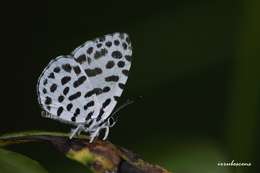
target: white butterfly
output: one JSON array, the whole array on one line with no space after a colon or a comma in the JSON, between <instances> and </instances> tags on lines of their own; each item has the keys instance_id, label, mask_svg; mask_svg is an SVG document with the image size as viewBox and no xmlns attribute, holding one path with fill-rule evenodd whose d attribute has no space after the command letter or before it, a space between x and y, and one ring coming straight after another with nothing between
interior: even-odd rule
<instances>
[{"instance_id":1,"label":"white butterfly","mask_svg":"<svg viewBox=\"0 0 260 173\"><path fill-rule=\"evenodd\" d=\"M128 35L124 33L116 33L97 38L92 41L88 41L74 50L70 55L60 56L54 59L49 63L40 76L37 85L38 101L46 113L42 116L77 126L72 131L70 138L83 131L90 134L90 143L99 135L101 129L106 129L104 140L107 138L109 132L109 128L115 124L110 121L112 111L113 111L119 97L121 96L123 89L128 77L128 73L131 65L131 58L132 52L131 43Z\"/></svg>"}]
</instances>

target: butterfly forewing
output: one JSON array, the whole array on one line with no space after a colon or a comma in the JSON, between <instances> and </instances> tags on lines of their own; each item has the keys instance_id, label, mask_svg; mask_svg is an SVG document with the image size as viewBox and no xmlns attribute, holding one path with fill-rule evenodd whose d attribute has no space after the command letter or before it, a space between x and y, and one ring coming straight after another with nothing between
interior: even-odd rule
<instances>
[{"instance_id":1,"label":"butterfly forewing","mask_svg":"<svg viewBox=\"0 0 260 173\"><path fill-rule=\"evenodd\" d=\"M97 118L97 120L105 120L111 113L117 103L117 99L121 96L123 89L128 77L128 73L131 65L131 58L132 52L130 40L128 35L123 33L114 33L116 34L106 35L103 37L98 38L92 41L87 42L78 48L72 53L76 61L80 63L95 91L103 91L95 93L98 102L100 106L99 107L95 107L99 113L98 115L94 115L93 118Z\"/></svg>"}]
</instances>

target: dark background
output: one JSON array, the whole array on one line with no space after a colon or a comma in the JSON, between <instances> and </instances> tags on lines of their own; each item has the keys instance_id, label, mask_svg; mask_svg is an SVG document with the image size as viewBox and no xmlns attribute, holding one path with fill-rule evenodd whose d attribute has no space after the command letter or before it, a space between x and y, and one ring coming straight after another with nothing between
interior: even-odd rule
<instances>
[{"instance_id":1,"label":"dark background","mask_svg":"<svg viewBox=\"0 0 260 173\"><path fill-rule=\"evenodd\" d=\"M176 173L197 173L218 172L222 173L237 172L250 172L257 171L257 161L259 161L259 112L260 95L259 64L259 32L260 28L259 17L259 4L258 0L238 1L225 0L213 1L176 0L169 2L157 1L153 2L135 1L85 1L49 1L45 3L28 4L27 8L15 7L19 9L7 24L8 42L7 47L13 47L8 53L9 62L15 70L10 70L7 63L2 63L5 89L2 93L2 115L0 119L0 127L1 133L31 130L70 131L69 127L58 122L40 117L41 110L37 102L36 87L38 76L51 59L63 54L67 54L79 45L86 41L105 34L116 32L127 32L131 37L133 48L133 59L131 71L127 85L118 105L122 104L129 98L143 97L119 112L119 122L111 131L109 138L113 143L123 146L138 153L146 160L160 165ZM27 155L38 161L48 170L52 173L69 172L87 172L84 167L65 158L50 147L42 144L27 144L10 148ZM253 167L217 167L218 162L251 162Z\"/></svg>"}]
</instances>

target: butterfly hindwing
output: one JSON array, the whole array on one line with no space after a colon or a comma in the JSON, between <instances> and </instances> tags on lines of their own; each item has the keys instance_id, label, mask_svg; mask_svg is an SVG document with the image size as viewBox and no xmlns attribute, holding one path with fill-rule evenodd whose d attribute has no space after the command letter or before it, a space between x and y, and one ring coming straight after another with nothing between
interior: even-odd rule
<instances>
[{"instance_id":1,"label":"butterfly hindwing","mask_svg":"<svg viewBox=\"0 0 260 173\"><path fill-rule=\"evenodd\" d=\"M38 97L40 105L44 108L43 109L52 115L52 118L56 119L70 123L85 123L89 118L94 110L95 101L94 96L86 98L84 96L86 91L92 90L91 86L89 83L88 78L82 70L81 66L75 61L73 57L69 56L60 56L53 60L49 64L45 69L39 79L37 88L39 97Z\"/></svg>"}]
</instances>

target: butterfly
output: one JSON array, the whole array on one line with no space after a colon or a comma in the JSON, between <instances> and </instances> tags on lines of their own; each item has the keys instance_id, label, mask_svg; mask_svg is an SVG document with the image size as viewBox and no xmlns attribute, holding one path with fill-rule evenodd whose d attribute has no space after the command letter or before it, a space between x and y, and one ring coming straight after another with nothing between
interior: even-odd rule
<instances>
[{"instance_id":1,"label":"butterfly","mask_svg":"<svg viewBox=\"0 0 260 173\"><path fill-rule=\"evenodd\" d=\"M61 55L52 60L43 71L38 80L37 87L38 101L43 110L44 110L42 116L75 126L71 131L70 139L82 132L87 132L90 136L90 143L99 135L101 130L105 128L105 134L103 140L105 140L109 133L109 128L114 125L113 118L111 114L116 104L124 89L128 76L131 64L132 48L129 36L125 33L112 33L86 42L77 48L68 55Z\"/></svg>"}]
</instances>

